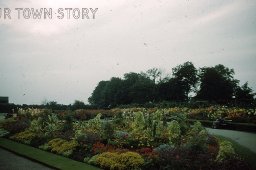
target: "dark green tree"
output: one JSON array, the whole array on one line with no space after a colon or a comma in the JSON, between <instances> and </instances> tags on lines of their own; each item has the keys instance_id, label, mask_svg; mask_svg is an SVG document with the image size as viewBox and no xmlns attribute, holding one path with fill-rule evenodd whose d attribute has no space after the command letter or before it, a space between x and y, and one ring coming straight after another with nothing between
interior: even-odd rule
<instances>
[{"instance_id":1,"label":"dark green tree","mask_svg":"<svg viewBox=\"0 0 256 170\"><path fill-rule=\"evenodd\" d=\"M172 69L173 73L173 80L172 80L169 82L174 84L175 91L177 91L177 92L176 96L180 96L182 100L183 96L186 101L188 98L189 93L195 88L198 81L197 70L193 64L192 62L186 62L183 64L179 65ZM179 93L181 94L178 94Z\"/></svg>"},{"instance_id":2,"label":"dark green tree","mask_svg":"<svg viewBox=\"0 0 256 170\"><path fill-rule=\"evenodd\" d=\"M162 73L161 69L157 68L154 68L147 70L146 73L143 73L142 71L141 75L145 77L148 77L150 79L156 84L162 81Z\"/></svg>"},{"instance_id":3,"label":"dark green tree","mask_svg":"<svg viewBox=\"0 0 256 170\"><path fill-rule=\"evenodd\" d=\"M124 84L127 89L129 101L131 103L143 103L148 102L154 100L155 90L154 86L155 86L154 82L148 77L143 74L133 73L129 73L124 75Z\"/></svg>"},{"instance_id":4,"label":"dark green tree","mask_svg":"<svg viewBox=\"0 0 256 170\"><path fill-rule=\"evenodd\" d=\"M72 106L71 106L73 110L80 109L86 108L85 107L85 103L81 101L77 100L75 100L75 101Z\"/></svg>"},{"instance_id":5,"label":"dark green tree","mask_svg":"<svg viewBox=\"0 0 256 170\"><path fill-rule=\"evenodd\" d=\"M172 69L173 78L166 78L164 79L168 81L163 81L158 84L158 100L160 101L164 100L179 101L183 101L188 100L188 96L191 91L195 88L198 80L197 74L197 70L191 62L186 62L183 64L179 65Z\"/></svg>"},{"instance_id":6,"label":"dark green tree","mask_svg":"<svg viewBox=\"0 0 256 170\"><path fill-rule=\"evenodd\" d=\"M222 65L217 65L214 67L205 67L200 69L200 75L199 73L200 81L200 88L198 92L196 97L199 99L218 102L225 103L227 103L232 100L233 97L237 86L238 80L234 79L234 70L226 67Z\"/></svg>"},{"instance_id":7,"label":"dark green tree","mask_svg":"<svg viewBox=\"0 0 256 170\"><path fill-rule=\"evenodd\" d=\"M243 104L253 104L254 100L255 93L253 93L253 90L248 86L248 82L245 83L245 84L240 87L238 86L236 90L235 96L236 102Z\"/></svg>"},{"instance_id":8,"label":"dark green tree","mask_svg":"<svg viewBox=\"0 0 256 170\"><path fill-rule=\"evenodd\" d=\"M105 107L106 105L105 93L107 84L110 81L100 81L94 90L91 96L91 97L88 98L88 100L91 105L95 105L101 107Z\"/></svg>"},{"instance_id":9,"label":"dark green tree","mask_svg":"<svg viewBox=\"0 0 256 170\"><path fill-rule=\"evenodd\" d=\"M125 97L123 93L123 82L120 78L112 77L111 79L106 85L104 93L105 93L105 105L108 106L115 106L119 104L123 104L122 100L123 100L124 96Z\"/></svg>"}]
</instances>

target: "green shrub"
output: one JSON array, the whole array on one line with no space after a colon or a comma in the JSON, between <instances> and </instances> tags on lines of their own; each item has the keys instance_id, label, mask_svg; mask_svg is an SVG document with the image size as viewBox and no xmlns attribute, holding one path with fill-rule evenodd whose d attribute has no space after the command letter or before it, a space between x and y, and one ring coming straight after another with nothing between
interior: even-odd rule
<instances>
[{"instance_id":1,"label":"green shrub","mask_svg":"<svg viewBox=\"0 0 256 170\"><path fill-rule=\"evenodd\" d=\"M208 138L208 134L204 127L202 126L200 122L196 121L193 126L189 132L188 133L186 137L186 145L187 149L194 153L194 154L199 153L205 152L207 148L207 145L206 145Z\"/></svg>"},{"instance_id":2,"label":"green shrub","mask_svg":"<svg viewBox=\"0 0 256 170\"><path fill-rule=\"evenodd\" d=\"M49 149L52 151L50 152L55 152L59 154L61 154L68 157L69 156L71 155L73 151L78 145L78 143L74 140L69 141L59 138L55 138L57 139L54 139L48 142L47 144L40 147L42 149Z\"/></svg>"},{"instance_id":3,"label":"green shrub","mask_svg":"<svg viewBox=\"0 0 256 170\"><path fill-rule=\"evenodd\" d=\"M133 152L125 152L120 154L118 159L121 164L125 165L126 169L138 169L142 164L143 166L144 161L142 157L137 153Z\"/></svg>"},{"instance_id":4,"label":"green shrub","mask_svg":"<svg viewBox=\"0 0 256 170\"><path fill-rule=\"evenodd\" d=\"M112 139L114 134L114 128L113 124L109 122L105 122L103 125L103 137L106 139Z\"/></svg>"},{"instance_id":5,"label":"green shrub","mask_svg":"<svg viewBox=\"0 0 256 170\"><path fill-rule=\"evenodd\" d=\"M235 154L235 152L231 142L227 141L223 141L219 143L221 144L220 145L218 154L216 158L216 161L221 162L227 159L232 158Z\"/></svg>"},{"instance_id":6,"label":"green shrub","mask_svg":"<svg viewBox=\"0 0 256 170\"><path fill-rule=\"evenodd\" d=\"M171 143L171 144L178 145L180 143L181 133L180 127L179 123L175 120L171 121L171 122L169 126L169 135L170 135L169 139Z\"/></svg>"},{"instance_id":7,"label":"green shrub","mask_svg":"<svg viewBox=\"0 0 256 170\"><path fill-rule=\"evenodd\" d=\"M15 134L23 131L29 127L30 122L27 118L23 118L18 120L10 118L10 119L5 120L2 124L2 128L3 128L8 131L11 133L9 134Z\"/></svg>"},{"instance_id":8,"label":"green shrub","mask_svg":"<svg viewBox=\"0 0 256 170\"><path fill-rule=\"evenodd\" d=\"M9 134L10 133L6 130L2 128L0 128L0 137L3 137Z\"/></svg>"},{"instance_id":9,"label":"green shrub","mask_svg":"<svg viewBox=\"0 0 256 170\"><path fill-rule=\"evenodd\" d=\"M35 138L36 136L36 134L28 130L25 130L25 131L18 133L10 137L10 138L15 140L26 144L30 144L31 140Z\"/></svg>"},{"instance_id":10,"label":"green shrub","mask_svg":"<svg viewBox=\"0 0 256 170\"><path fill-rule=\"evenodd\" d=\"M126 152L122 153L112 152L105 152L103 153L92 157L92 158L87 162L95 165L99 165L101 168L112 169L121 169L119 170L126 169L139 169L144 163L144 159L138 153L134 152Z\"/></svg>"}]
</instances>

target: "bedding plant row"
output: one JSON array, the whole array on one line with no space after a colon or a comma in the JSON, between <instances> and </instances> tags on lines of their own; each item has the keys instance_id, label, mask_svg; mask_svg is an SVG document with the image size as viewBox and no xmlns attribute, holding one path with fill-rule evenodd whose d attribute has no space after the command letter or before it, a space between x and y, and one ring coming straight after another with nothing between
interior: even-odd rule
<instances>
[{"instance_id":1,"label":"bedding plant row","mask_svg":"<svg viewBox=\"0 0 256 170\"><path fill-rule=\"evenodd\" d=\"M23 143L76 160L81 161L105 169L205 169L250 169L246 162L239 157L235 152L230 142L226 141L218 141L215 137L210 135L200 123L189 124L187 120L187 114L169 109L157 109L153 110L139 109L133 109L115 110L112 119L102 118L104 114L98 113L95 117L84 120L78 119L77 115L80 111L61 113L54 113L50 110L28 109L24 110L20 109L16 117L9 118L1 123L1 135L16 141ZM168 115L168 122L165 116Z\"/></svg>"}]
</instances>

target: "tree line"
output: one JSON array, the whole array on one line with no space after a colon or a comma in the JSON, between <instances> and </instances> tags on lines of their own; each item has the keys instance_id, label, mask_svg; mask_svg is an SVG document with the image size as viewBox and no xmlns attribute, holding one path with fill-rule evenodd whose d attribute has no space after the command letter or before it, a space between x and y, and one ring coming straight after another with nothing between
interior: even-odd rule
<instances>
[{"instance_id":1,"label":"tree line","mask_svg":"<svg viewBox=\"0 0 256 170\"><path fill-rule=\"evenodd\" d=\"M113 77L109 80L105 81L100 81L94 90L92 94L88 99L90 104L99 107L113 107L121 105L127 105L136 103L139 104L144 104L150 102L156 103L165 101L178 102L187 102L192 100L197 101L206 101L212 103L227 104L231 103L247 105L251 105L255 102L254 98L255 94L251 88L249 87L247 82L241 86L239 86L239 80L234 78L234 70L224 66L225 65L220 64L213 67L205 67L197 69L192 62L186 62L173 68L170 76L163 76L161 69L155 68L150 69L145 72L138 73L132 72L124 74L123 78Z\"/></svg>"}]
</instances>

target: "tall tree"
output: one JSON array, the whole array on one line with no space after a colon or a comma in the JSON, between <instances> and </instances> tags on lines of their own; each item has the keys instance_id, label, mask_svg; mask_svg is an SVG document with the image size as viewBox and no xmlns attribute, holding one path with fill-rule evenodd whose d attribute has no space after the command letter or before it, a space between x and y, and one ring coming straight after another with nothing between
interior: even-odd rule
<instances>
[{"instance_id":1,"label":"tall tree","mask_svg":"<svg viewBox=\"0 0 256 170\"><path fill-rule=\"evenodd\" d=\"M195 88L198 81L197 70L193 64L192 62L186 62L183 64L179 65L172 69L173 73L173 79L174 80L170 81L176 85L175 88L176 89L178 90L177 93L183 93L181 94L176 94L182 96L184 96L186 100L187 99L190 92Z\"/></svg>"},{"instance_id":2,"label":"tall tree","mask_svg":"<svg viewBox=\"0 0 256 170\"><path fill-rule=\"evenodd\" d=\"M96 105L101 107L105 107L106 105L105 93L106 87L109 81L100 81L94 90L91 96L91 97L88 98L89 103L93 105Z\"/></svg>"},{"instance_id":3,"label":"tall tree","mask_svg":"<svg viewBox=\"0 0 256 170\"><path fill-rule=\"evenodd\" d=\"M148 77L144 74L132 73L128 73L123 77L125 78L124 83L128 90L128 98L130 99L130 103L143 103L154 100L154 90L155 90L154 86L154 82Z\"/></svg>"},{"instance_id":4,"label":"tall tree","mask_svg":"<svg viewBox=\"0 0 256 170\"><path fill-rule=\"evenodd\" d=\"M77 109L81 109L85 108L85 103L81 101L77 100L75 100L72 106L72 109L76 110Z\"/></svg>"},{"instance_id":5,"label":"tall tree","mask_svg":"<svg viewBox=\"0 0 256 170\"><path fill-rule=\"evenodd\" d=\"M235 97L237 102L243 104L252 104L254 101L255 92L254 94L253 91L248 85L248 82L245 83L245 84L240 87L238 86L236 90Z\"/></svg>"},{"instance_id":6,"label":"tall tree","mask_svg":"<svg viewBox=\"0 0 256 170\"><path fill-rule=\"evenodd\" d=\"M200 69L200 75L199 73L200 81L200 88L197 94L197 98L205 100L220 102L224 102L225 103L231 101L234 95L235 90L237 86L238 80L234 79L233 74L234 76L234 70L226 67L222 65L217 65L214 67L205 67Z\"/></svg>"},{"instance_id":7,"label":"tall tree","mask_svg":"<svg viewBox=\"0 0 256 170\"><path fill-rule=\"evenodd\" d=\"M162 81L162 73L161 69L157 68L154 68L147 70L145 74L145 76L149 77L155 84Z\"/></svg>"}]
</instances>

